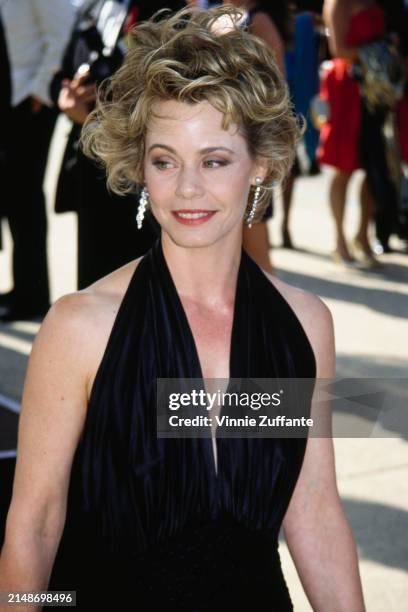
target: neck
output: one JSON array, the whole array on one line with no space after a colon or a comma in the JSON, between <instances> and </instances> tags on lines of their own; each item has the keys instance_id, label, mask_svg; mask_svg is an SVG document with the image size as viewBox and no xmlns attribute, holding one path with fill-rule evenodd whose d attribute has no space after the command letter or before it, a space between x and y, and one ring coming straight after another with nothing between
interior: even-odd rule
<instances>
[{"instance_id":1,"label":"neck","mask_svg":"<svg viewBox=\"0 0 408 612\"><path fill-rule=\"evenodd\" d=\"M162 246L164 255L172 277L180 296L211 308L222 307L232 303L234 299L241 254L242 242L242 233L233 234L223 238L215 243L205 247L183 247L175 244L167 234L162 232Z\"/></svg>"}]
</instances>

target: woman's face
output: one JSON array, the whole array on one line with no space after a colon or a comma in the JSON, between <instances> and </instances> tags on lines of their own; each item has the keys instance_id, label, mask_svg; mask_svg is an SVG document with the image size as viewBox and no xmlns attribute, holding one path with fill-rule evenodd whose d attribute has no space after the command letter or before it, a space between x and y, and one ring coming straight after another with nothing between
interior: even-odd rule
<instances>
[{"instance_id":1,"label":"woman's face","mask_svg":"<svg viewBox=\"0 0 408 612\"><path fill-rule=\"evenodd\" d=\"M172 100L157 102L154 106L154 115L149 122L145 145L144 172L145 180L150 196L149 200L152 211L162 230L179 246L209 246L233 232L240 241L242 233L242 225L250 190L257 176L264 177L264 170L254 162L249 153L246 140L234 125L227 130L222 129L223 114L207 102L189 104Z\"/></svg>"}]
</instances>

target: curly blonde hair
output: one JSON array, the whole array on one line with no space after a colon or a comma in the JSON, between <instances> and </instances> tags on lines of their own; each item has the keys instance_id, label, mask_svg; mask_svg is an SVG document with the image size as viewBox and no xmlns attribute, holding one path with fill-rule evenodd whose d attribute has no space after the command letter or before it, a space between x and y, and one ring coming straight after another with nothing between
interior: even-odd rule
<instances>
[{"instance_id":1,"label":"curly blonde hair","mask_svg":"<svg viewBox=\"0 0 408 612\"><path fill-rule=\"evenodd\" d=\"M283 181L291 168L301 130L290 103L287 87L276 65L272 51L258 38L238 25L244 14L233 6L222 6L194 14L188 8L171 15L156 14L153 18L134 27L130 35L129 49L119 70L100 87L95 109L89 116L83 128L81 140L84 153L106 167L108 188L119 195L134 192L143 181L143 166L145 151L145 137L154 102L158 100L175 100L194 104L206 100L224 115L223 128L227 129L232 124L238 125L246 138L250 154L255 159L264 158L268 166L255 220L260 219L268 203L272 186ZM231 27L221 31L217 26L221 19L223 23L230 17ZM248 209L252 201L253 188L249 194Z\"/></svg>"}]
</instances>

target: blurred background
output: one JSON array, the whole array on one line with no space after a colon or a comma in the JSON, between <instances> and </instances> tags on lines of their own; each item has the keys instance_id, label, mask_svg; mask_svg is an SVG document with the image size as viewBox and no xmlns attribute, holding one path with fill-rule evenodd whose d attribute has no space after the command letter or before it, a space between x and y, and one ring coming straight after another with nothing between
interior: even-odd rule
<instances>
[{"instance_id":1,"label":"blurred background","mask_svg":"<svg viewBox=\"0 0 408 612\"><path fill-rule=\"evenodd\" d=\"M245 27L271 47L290 93L294 109L308 124L292 170L284 186L276 190L262 222L244 232L244 247L258 263L288 283L320 295L334 315L338 377L385 379L406 394L408 385L408 193L407 0L245 1L229 2L245 10ZM0 0L0 103L3 120L0 141L0 543L3 538L15 464L18 420L23 383L32 342L50 305L61 295L81 289L147 251L159 233L151 214L140 231L135 227L139 192L121 199L106 190L104 172L83 156L77 145L82 125L93 108L97 86L119 67L131 43L131 28L164 7L174 11L188 4L197 12L222 3L99 0ZM367 610L375 612L407 610L408 582L408 432L378 415L368 425L366 438L351 437L334 439L339 490L357 542ZM284 572L297 612L311 611L283 539L281 551Z\"/></svg>"}]
</instances>

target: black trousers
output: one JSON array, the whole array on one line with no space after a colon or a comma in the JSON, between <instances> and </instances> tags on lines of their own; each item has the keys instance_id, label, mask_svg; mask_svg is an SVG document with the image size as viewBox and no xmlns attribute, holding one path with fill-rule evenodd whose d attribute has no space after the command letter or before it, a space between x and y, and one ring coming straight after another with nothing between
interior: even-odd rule
<instances>
[{"instance_id":1,"label":"black trousers","mask_svg":"<svg viewBox=\"0 0 408 612\"><path fill-rule=\"evenodd\" d=\"M372 113L367 108L363 98L362 103L362 114L360 144L360 153L363 167L366 171L369 188L375 204L375 221L377 238L386 244L390 236L397 229L398 215L398 195L390 176L386 159L386 152L384 138L382 131L385 119L385 112L380 109Z\"/></svg>"},{"instance_id":2,"label":"black trousers","mask_svg":"<svg viewBox=\"0 0 408 612\"><path fill-rule=\"evenodd\" d=\"M56 111L43 106L37 114L32 113L30 100L26 99L10 111L10 136L7 148L6 161L6 180L3 188L5 214L8 220L13 242L12 271L14 285L12 303L17 308L36 311L46 310L49 306L49 286L47 260L47 221L43 183L49 146L57 115Z\"/></svg>"}]
</instances>

